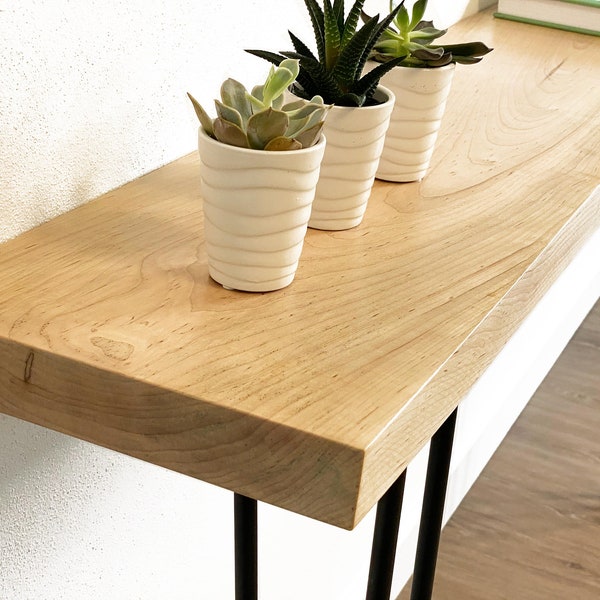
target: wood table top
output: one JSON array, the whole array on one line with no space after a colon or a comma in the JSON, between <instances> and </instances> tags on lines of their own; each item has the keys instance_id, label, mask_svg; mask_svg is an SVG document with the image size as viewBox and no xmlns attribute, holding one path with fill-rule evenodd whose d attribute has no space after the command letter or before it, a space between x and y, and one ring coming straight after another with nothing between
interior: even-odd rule
<instances>
[{"instance_id":1,"label":"wood table top","mask_svg":"<svg viewBox=\"0 0 600 600\"><path fill-rule=\"evenodd\" d=\"M493 19L488 10L453 27L448 41L480 39L496 49L477 66L458 66L430 172L420 184L375 183L363 224L342 233L309 230L295 281L286 289L261 295L228 291L209 279L204 245L198 158L193 153L0 245L0 411L344 528L355 527L459 402L584 242L600 225L600 193L592 193L600 181L600 38Z\"/></svg>"}]
</instances>

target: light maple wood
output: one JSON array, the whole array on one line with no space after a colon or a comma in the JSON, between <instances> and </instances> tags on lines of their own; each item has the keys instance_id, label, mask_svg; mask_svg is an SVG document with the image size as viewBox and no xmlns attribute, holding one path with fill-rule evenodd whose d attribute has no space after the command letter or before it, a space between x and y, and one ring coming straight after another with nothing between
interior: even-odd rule
<instances>
[{"instance_id":1,"label":"light maple wood","mask_svg":"<svg viewBox=\"0 0 600 600\"><path fill-rule=\"evenodd\" d=\"M204 246L197 156L189 155L0 246L0 411L75 436L344 528L352 528L368 511L455 406L586 239L600 224L600 193L591 194L598 184L600 39L538 28L494 20L489 10L453 28L456 39L480 38L496 49L478 66L458 68L430 172L421 184L376 183L362 226L343 232L309 231L295 282L289 288L269 294L246 294L224 290L209 279Z\"/></svg>"},{"instance_id":2,"label":"light maple wood","mask_svg":"<svg viewBox=\"0 0 600 600\"><path fill-rule=\"evenodd\" d=\"M600 306L598 302L556 363L480 477L447 525L442 536L434 592L435 599L486 600L526 599L531 600L597 600L600 596L600 524L598 505L600 494L599 460L600 452ZM410 589L408 584L398 600L410 600Z\"/></svg>"}]
</instances>

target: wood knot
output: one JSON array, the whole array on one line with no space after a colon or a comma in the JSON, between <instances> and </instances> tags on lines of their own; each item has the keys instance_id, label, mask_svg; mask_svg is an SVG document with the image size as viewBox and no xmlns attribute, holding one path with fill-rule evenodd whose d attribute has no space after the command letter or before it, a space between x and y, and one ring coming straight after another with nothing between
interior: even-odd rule
<instances>
[{"instance_id":1,"label":"wood knot","mask_svg":"<svg viewBox=\"0 0 600 600\"><path fill-rule=\"evenodd\" d=\"M34 355L33 351L30 351L26 359L24 368L23 381L28 384L32 375L32 368L34 359Z\"/></svg>"}]
</instances>

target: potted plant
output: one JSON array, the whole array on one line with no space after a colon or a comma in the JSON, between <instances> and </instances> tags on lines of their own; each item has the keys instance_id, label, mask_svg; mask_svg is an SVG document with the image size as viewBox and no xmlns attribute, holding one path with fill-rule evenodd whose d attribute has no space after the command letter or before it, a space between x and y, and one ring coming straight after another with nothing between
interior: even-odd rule
<instances>
[{"instance_id":1,"label":"potted plant","mask_svg":"<svg viewBox=\"0 0 600 600\"><path fill-rule=\"evenodd\" d=\"M378 85L380 77L402 61L404 57L387 61L363 75L363 69L369 55L379 37L391 23L398 9L380 21L378 14L358 27L364 0L355 0L346 17L343 0L324 0L322 8L316 0L305 0L315 34L316 54L293 33L289 33L294 50L277 53L261 50L247 51L278 65L290 57L300 61L300 72L290 91L298 97L305 98L318 94L328 103L334 105L325 123L324 132L328 141L308 227L330 230L348 229L361 223L367 205L394 101L393 93Z\"/></svg>"},{"instance_id":2,"label":"potted plant","mask_svg":"<svg viewBox=\"0 0 600 600\"><path fill-rule=\"evenodd\" d=\"M400 65L387 72L381 79L382 84L392 90L396 99L376 177L384 180L400 182L421 180L428 169L454 74L455 64L473 64L479 62L491 49L481 42L441 45L434 43L448 31L436 29L431 21L422 20L428 4L427 0L416 0L410 15L403 0L396 7L395 17L374 45L367 68L375 69L404 57ZM363 10L361 17L367 23L371 18ZM390 0L390 10L396 2Z\"/></svg>"},{"instance_id":3,"label":"potted plant","mask_svg":"<svg viewBox=\"0 0 600 600\"><path fill-rule=\"evenodd\" d=\"M284 92L293 82L299 73L299 60L287 59L276 68L272 67L264 84L253 88L251 93L238 81L227 79L221 87L221 100L215 100L217 117L213 119L192 96L188 94L200 121L198 140L201 165L201 184L209 275L226 288L247 291L263 292L283 288L292 282L298 265L325 146L322 130L324 119L329 108L319 96L284 104Z\"/></svg>"}]
</instances>

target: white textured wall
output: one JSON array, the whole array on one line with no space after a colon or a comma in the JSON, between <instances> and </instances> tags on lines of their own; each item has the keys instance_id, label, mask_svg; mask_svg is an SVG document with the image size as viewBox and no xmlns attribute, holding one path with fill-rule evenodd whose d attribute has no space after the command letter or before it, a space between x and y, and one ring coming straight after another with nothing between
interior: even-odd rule
<instances>
[{"instance_id":1,"label":"white textured wall","mask_svg":"<svg viewBox=\"0 0 600 600\"><path fill-rule=\"evenodd\" d=\"M0 242L41 222L193 150L196 141L195 120L185 94L188 89L209 103L225 76L237 77L249 85L266 72L267 64L242 52L241 47L267 45L277 48L287 39L282 23L303 18L303 6L298 2L248 0L224 3L206 0L24 0L14 1L0 0L0 217Z\"/></svg>"},{"instance_id":2,"label":"white textured wall","mask_svg":"<svg viewBox=\"0 0 600 600\"><path fill-rule=\"evenodd\" d=\"M266 71L266 64L241 52L242 47L287 48L286 28L305 36L310 31L302 0L248 0L223 3L207 0L0 0L0 242L190 151L195 148L196 120L184 94L188 90L208 104L224 78L231 75L252 86ZM0 600L186 600L190 598L217 600L232 598L231 495L217 488L7 417L0 417ZM261 507L261 584L263 600L325 599L351 600L363 596L373 517L369 517L353 532L344 532L267 507ZM479 7L477 0L431 1L431 15L440 27ZM418 508L425 455L420 456L408 479L406 540ZM366 0L371 13L386 11L387 1Z\"/></svg>"}]
</instances>

